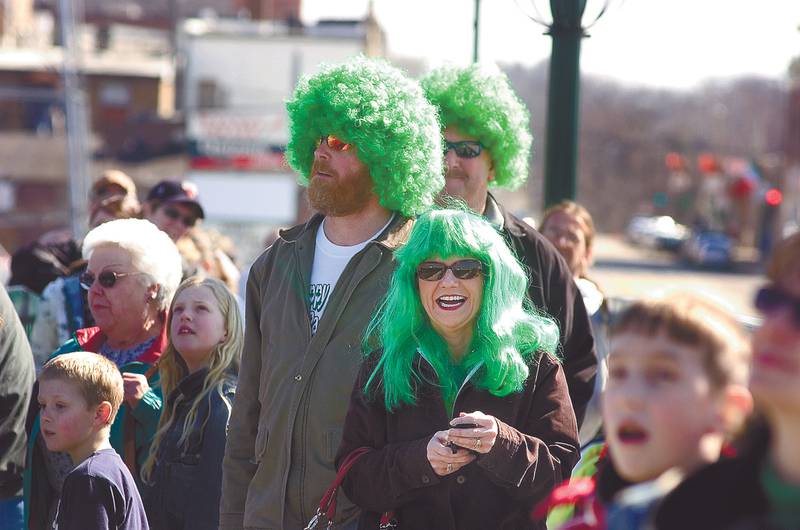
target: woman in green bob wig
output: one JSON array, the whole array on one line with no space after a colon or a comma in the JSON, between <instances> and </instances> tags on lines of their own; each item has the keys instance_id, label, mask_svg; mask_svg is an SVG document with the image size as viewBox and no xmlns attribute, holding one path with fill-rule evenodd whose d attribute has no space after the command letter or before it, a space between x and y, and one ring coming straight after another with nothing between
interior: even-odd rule
<instances>
[{"instance_id":1,"label":"woman in green bob wig","mask_svg":"<svg viewBox=\"0 0 800 530\"><path fill-rule=\"evenodd\" d=\"M386 299L366 331L365 350L372 350L362 367L353 390L337 461L338 467L354 449L365 446L373 449L355 462L343 484L348 497L363 509L358 528L376 528L381 512L392 510L402 528L511 529L544 528L543 523L530 521L530 509L569 474L578 456L577 426L563 371L554 354L559 330L551 319L526 306L526 275L501 236L485 219L459 208L427 211L417 219L406 245L396 253L397 266Z\"/></svg>"}]
</instances>

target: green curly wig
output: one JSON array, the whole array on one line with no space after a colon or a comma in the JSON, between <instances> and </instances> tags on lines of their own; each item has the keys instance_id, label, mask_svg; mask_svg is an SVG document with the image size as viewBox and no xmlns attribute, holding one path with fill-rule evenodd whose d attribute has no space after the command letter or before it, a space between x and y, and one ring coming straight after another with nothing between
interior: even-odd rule
<instances>
[{"instance_id":1,"label":"green curly wig","mask_svg":"<svg viewBox=\"0 0 800 530\"><path fill-rule=\"evenodd\" d=\"M474 64L465 68L449 66L434 70L420 80L427 97L439 110L440 119L444 127L455 126L461 133L478 139L488 150L494 163L495 179L488 184L493 186L515 189L525 182L528 174L528 163L532 141L529 125L530 116L526 107L513 91L505 74L496 67Z\"/></svg>"},{"instance_id":2,"label":"green curly wig","mask_svg":"<svg viewBox=\"0 0 800 530\"><path fill-rule=\"evenodd\" d=\"M319 73L301 80L287 106L290 123L286 156L290 166L300 174L299 180L302 185L308 184L317 141L322 135L333 134L356 146L358 159L368 167L382 207L411 217L427 209L444 185L441 131L434 107L427 101L418 83L385 61L359 56L341 64L324 66Z\"/></svg>"}]
</instances>

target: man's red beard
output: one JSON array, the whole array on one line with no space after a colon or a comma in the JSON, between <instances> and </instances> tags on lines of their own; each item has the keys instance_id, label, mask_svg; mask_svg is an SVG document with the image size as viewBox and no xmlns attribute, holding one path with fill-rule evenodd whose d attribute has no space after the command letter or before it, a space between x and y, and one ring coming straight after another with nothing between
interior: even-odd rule
<instances>
[{"instance_id":1,"label":"man's red beard","mask_svg":"<svg viewBox=\"0 0 800 530\"><path fill-rule=\"evenodd\" d=\"M364 209L373 196L373 182L367 169L363 171L343 176L338 175L326 164L315 161L311 170L311 179L308 189L309 202L314 209L327 216L339 217L354 214ZM322 177L315 178L314 176L317 171L330 175L330 179Z\"/></svg>"},{"instance_id":2,"label":"man's red beard","mask_svg":"<svg viewBox=\"0 0 800 530\"><path fill-rule=\"evenodd\" d=\"M467 176L465 172L461 169L455 168L451 169L448 169L445 174L445 178L459 178L463 179Z\"/></svg>"}]
</instances>

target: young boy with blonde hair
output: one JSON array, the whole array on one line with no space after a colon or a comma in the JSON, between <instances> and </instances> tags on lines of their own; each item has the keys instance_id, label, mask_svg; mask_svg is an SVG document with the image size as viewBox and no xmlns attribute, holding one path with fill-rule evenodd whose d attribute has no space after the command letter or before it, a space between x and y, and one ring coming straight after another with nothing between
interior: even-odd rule
<instances>
[{"instance_id":1,"label":"young boy with blonde hair","mask_svg":"<svg viewBox=\"0 0 800 530\"><path fill-rule=\"evenodd\" d=\"M686 475L719 459L726 441L742 424L752 408L752 399L746 387L750 354L749 341L734 318L717 306L691 295L678 295L666 299L637 302L624 311L610 328L609 381L602 397L602 410L608 454L602 457L591 483L576 481L558 488L552 498L568 498L575 502L577 516L561 528L639 528L648 523L659 500Z\"/></svg>"},{"instance_id":2,"label":"young boy with blonde hair","mask_svg":"<svg viewBox=\"0 0 800 530\"><path fill-rule=\"evenodd\" d=\"M148 530L148 525L141 499L132 476L109 442L110 429L123 398L123 380L118 368L110 361L101 355L85 352L76 352L57 356L45 364L39 377L40 431L48 450L68 453L75 467L65 479L54 525L54 530Z\"/></svg>"}]
</instances>

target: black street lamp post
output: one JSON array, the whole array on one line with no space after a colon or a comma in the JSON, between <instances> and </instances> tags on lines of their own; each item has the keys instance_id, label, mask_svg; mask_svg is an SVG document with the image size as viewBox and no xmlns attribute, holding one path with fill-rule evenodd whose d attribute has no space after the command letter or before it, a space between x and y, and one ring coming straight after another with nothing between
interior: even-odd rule
<instances>
[{"instance_id":1,"label":"black street lamp post","mask_svg":"<svg viewBox=\"0 0 800 530\"><path fill-rule=\"evenodd\" d=\"M588 0L549 0L552 22L545 22L531 0L537 15L529 17L548 28L546 34L552 36L552 49L549 70L545 167L545 187L544 192L545 208L566 199L575 200L577 188L577 173L580 77L580 48L582 38L588 36L586 32L605 12L612 0L607 0L592 23L587 26L581 24Z\"/></svg>"},{"instance_id":2,"label":"black street lamp post","mask_svg":"<svg viewBox=\"0 0 800 530\"><path fill-rule=\"evenodd\" d=\"M545 161L545 187L544 191L545 207L555 204L564 199L575 199L577 187L578 127L580 77L580 46L584 33L580 23L585 8L586 0L550 0L553 21L548 32L552 39L552 49L549 70L547 133Z\"/></svg>"}]
</instances>

